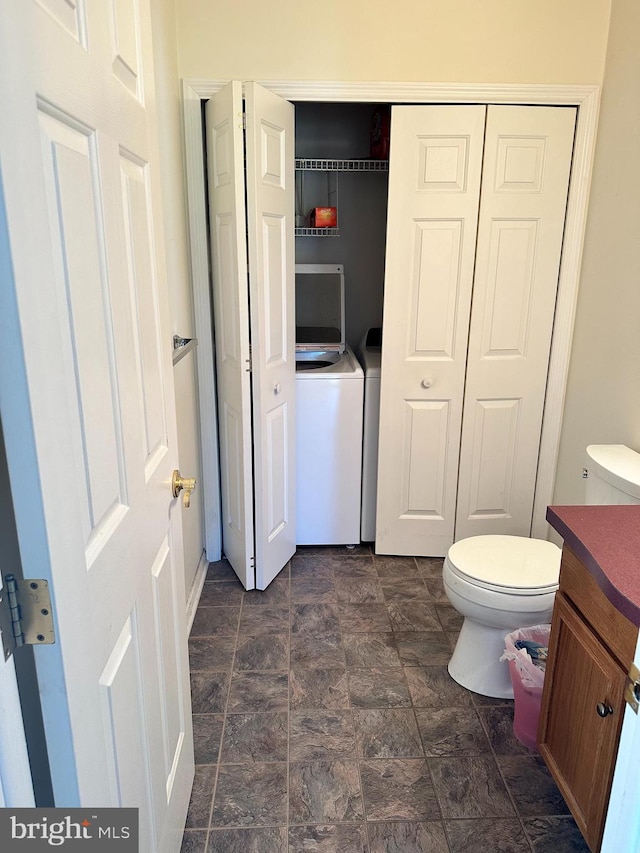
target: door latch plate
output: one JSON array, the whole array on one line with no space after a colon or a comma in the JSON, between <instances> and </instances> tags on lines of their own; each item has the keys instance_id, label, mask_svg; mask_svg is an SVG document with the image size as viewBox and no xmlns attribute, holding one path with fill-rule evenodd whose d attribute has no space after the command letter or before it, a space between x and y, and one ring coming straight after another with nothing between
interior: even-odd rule
<instances>
[{"instance_id":1,"label":"door latch plate","mask_svg":"<svg viewBox=\"0 0 640 853\"><path fill-rule=\"evenodd\" d=\"M637 715L638 712L640 699L640 670L635 664L631 664L627 677L625 687L624 697L626 701Z\"/></svg>"}]
</instances>

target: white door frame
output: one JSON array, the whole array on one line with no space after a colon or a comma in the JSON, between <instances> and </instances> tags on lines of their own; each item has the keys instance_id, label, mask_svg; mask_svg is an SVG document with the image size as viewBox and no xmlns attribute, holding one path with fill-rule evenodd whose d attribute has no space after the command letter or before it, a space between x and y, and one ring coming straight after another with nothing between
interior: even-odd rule
<instances>
[{"instance_id":1,"label":"white door frame","mask_svg":"<svg viewBox=\"0 0 640 853\"><path fill-rule=\"evenodd\" d=\"M640 811L638 807L640 800L640 776L637 769L637 758L640 748L640 717L634 712L629 704L625 702L623 721L604 830L601 853L636 853L640 848ZM636 646L634 662L636 666L640 666L640 634Z\"/></svg>"},{"instance_id":2,"label":"white door frame","mask_svg":"<svg viewBox=\"0 0 640 853\"><path fill-rule=\"evenodd\" d=\"M593 85L466 84L369 82L279 81L256 81L282 97L293 101L451 104L476 103L577 106L578 113L572 170L542 431L531 535L546 539L549 528L545 518L547 505L552 501L578 291L599 109L600 87ZM205 538L208 560L218 560L221 554L220 527L217 509L219 502L215 381L211 368L213 357L203 140L202 131L202 103L222 88L229 80L185 79L182 84L185 140L185 159L191 263L196 324L202 445L205 516Z\"/></svg>"},{"instance_id":3,"label":"white door frame","mask_svg":"<svg viewBox=\"0 0 640 853\"><path fill-rule=\"evenodd\" d=\"M0 660L0 725L0 807L30 807L36 805L28 755L21 708L13 657L6 661Z\"/></svg>"},{"instance_id":4,"label":"white door frame","mask_svg":"<svg viewBox=\"0 0 640 853\"><path fill-rule=\"evenodd\" d=\"M4 661L2 645L0 643L0 808L21 806L28 807L35 805L35 796L31 774L14 658ZM9 281L13 287L13 271L7 223L2 178L0 171L0 279L7 290ZM6 512L8 503L12 500L7 489L3 489L0 501L0 511ZM15 568L8 557L3 560L5 573ZM3 586L3 580L0 573L0 590ZM5 453L4 448L0 446L0 453ZM9 345L17 345L12 340ZM7 549L6 541L3 549Z\"/></svg>"}]
</instances>

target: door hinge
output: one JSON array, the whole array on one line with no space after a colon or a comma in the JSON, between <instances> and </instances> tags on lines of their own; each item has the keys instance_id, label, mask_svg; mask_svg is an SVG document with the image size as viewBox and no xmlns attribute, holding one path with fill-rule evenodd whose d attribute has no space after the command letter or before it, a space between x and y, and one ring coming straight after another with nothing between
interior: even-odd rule
<instances>
[{"instance_id":1,"label":"door hinge","mask_svg":"<svg viewBox=\"0 0 640 853\"><path fill-rule=\"evenodd\" d=\"M249 354L248 352L249 357L245 360L247 365L246 372L252 372L252 348L250 344L249 346Z\"/></svg>"},{"instance_id":2,"label":"door hinge","mask_svg":"<svg viewBox=\"0 0 640 853\"><path fill-rule=\"evenodd\" d=\"M9 658L18 646L51 644L55 643L55 637L48 583L45 579L17 579L12 573L4 576L4 585L0 592L0 631L5 661Z\"/></svg>"}]
</instances>

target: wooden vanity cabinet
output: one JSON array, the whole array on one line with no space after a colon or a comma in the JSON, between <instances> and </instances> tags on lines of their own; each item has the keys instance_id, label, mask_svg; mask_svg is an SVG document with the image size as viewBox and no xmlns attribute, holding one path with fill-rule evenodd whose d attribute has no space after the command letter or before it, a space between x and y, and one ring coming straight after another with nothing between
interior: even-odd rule
<instances>
[{"instance_id":1,"label":"wooden vanity cabinet","mask_svg":"<svg viewBox=\"0 0 640 853\"><path fill-rule=\"evenodd\" d=\"M589 572L566 544L563 550L559 587L554 607L538 734L540 752L571 811L592 853L600 849L625 706L623 695L628 671L635 651L638 629L611 604Z\"/></svg>"}]
</instances>

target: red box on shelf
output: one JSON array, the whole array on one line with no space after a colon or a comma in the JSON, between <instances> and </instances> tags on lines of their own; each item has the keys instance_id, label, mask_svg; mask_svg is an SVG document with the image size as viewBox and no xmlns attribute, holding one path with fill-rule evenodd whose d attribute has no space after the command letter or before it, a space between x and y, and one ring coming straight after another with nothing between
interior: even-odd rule
<instances>
[{"instance_id":1,"label":"red box on shelf","mask_svg":"<svg viewBox=\"0 0 640 853\"><path fill-rule=\"evenodd\" d=\"M337 227L337 207L317 207L312 209L311 210L309 216L310 227Z\"/></svg>"},{"instance_id":2,"label":"red box on shelf","mask_svg":"<svg viewBox=\"0 0 640 853\"><path fill-rule=\"evenodd\" d=\"M387 104L376 108L372 115L370 129L370 156L374 159L389 159L390 131L390 108Z\"/></svg>"}]
</instances>

